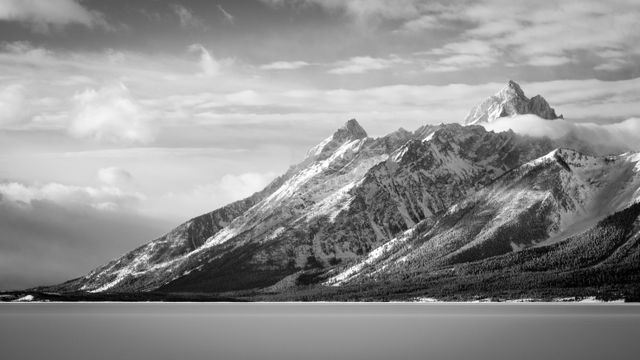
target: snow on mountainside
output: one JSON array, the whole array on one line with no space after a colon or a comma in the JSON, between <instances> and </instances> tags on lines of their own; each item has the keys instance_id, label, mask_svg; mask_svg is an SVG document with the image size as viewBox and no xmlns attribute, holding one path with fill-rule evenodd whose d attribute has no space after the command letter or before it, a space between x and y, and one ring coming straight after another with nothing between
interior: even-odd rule
<instances>
[{"instance_id":1,"label":"snow on mountainside","mask_svg":"<svg viewBox=\"0 0 640 360\"><path fill-rule=\"evenodd\" d=\"M587 230L608 215L626 208L640 201L640 154L627 153L618 156L598 157L590 156L566 149L557 149L544 156L526 163L506 173L489 186L453 206L434 224L420 223L401 236L374 250L369 254L376 254L334 274L325 284L340 285L352 279L374 277L401 271L407 268L433 269L448 264L472 262L534 246L544 246L563 240Z\"/></svg>"},{"instance_id":2,"label":"snow on mountainside","mask_svg":"<svg viewBox=\"0 0 640 360\"><path fill-rule=\"evenodd\" d=\"M365 139L363 145L357 145L358 151L346 160L347 165L325 167L326 163L342 152L340 146L328 158L310 163L281 188L288 196L280 197L278 191L236 219L225 229L208 241L224 244L228 242L239 250L244 246L253 247L246 260L236 261L227 269L238 268L250 269L249 274L265 268L281 276L308 269L323 268L357 259L423 219L432 219L455 201L508 170L512 166L549 151L553 147L549 141L523 138L511 132L498 134L487 132L481 127L465 127L455 124L420 129L413 134L400 130L380 139ZM196 288L230 289L247 278L221 288L222 280L215 277L229 262L214 261L211 265L167 285L162 289L174 291L192 291ZM302 197L308 201L304 205L296 207L291 202L299 202ZM430 140L424 141L425 132L433 133ZM298 177L305 179L305 186L298 186ZM316 174L308 180L308 172ZM417 173L418 168L424 168L423 172Z\"/></svg>"},{"instance_id":3,"label":"snow on mountainside","mask_svg":"<svg viewBox=\"0 0 640 360\"><path fill-rule=\"evenodd\" d=\"M383 234L391 238L396 233L406 230L425 218L432 219L460 199L487 184L508 170L527 160L550 151L554 147L551 142L544 140L535 140L521 137L511 132L497 133L487 132L480 126L465 127L455 124L446 124L434 128L425 139L414 139L409 141L386 161L377 165L371 169L358 188L353 190L352 206L362 213L371 215L380 222L390 225L391 232L387 231Z\"/></svg>"},{"instance_id":4,"label":"snow on mountainside","mask_svg":"<svg viewBox=\"0 0 640 360\"><path fill-rule=\"evenodd\" d=\"M263 190L245 199L233 203L211 212L192 219L171 230L168 234L139 247L121 257L95 269L85 276L54 287L63 290L103 291L107 290L117 285L123 285L132 279L144 280L144 284L138 287L141 291L155 288L161 284L181 275L178 269L187 257L201 248L208 237L218 232L225 227L236 217L243 213L256 203L279 187L289 174L286 174L276 179Z\"/></svg>"},{"instance_id":5,"label":"snow on mountainside","mask_svg":"<svg viewBox=\"0 0 640 360\"><path fill-rule=\"evenodd\" d=\"M355 120L350 120L332 136L311 150L303 162L293 167L283 176L277 179L263 191L247 199L185 223L161 238L141 247L77 280L64 284L63 288L71 289L78 288L87 291L146 290L156 288L177 278L198 271L215 259L242 245L259 244L260 248L250 261L257 262L267 258L278 267L286 268L292 260L297 267L304 267L314 252L314 246L303 239L294 239L300 236L300 231L309 232L308 218L327 216L334 217L343 206L347 190L361 179L369 168L387 158L388 154L406 142L406 138L410 133L404 132L377 139L370 139ZM271 246L280 239L286 243L297 240L298 244ZM345 249L341 251L354 256L363 249ZM225 247L225 243L232 239L234 243Z\"/></svg>"},{"instance_id":6,"label":"snow on mountainside","mask_svg":"<svg viewBox=\"0 0 640 360\"><path fill-rule=\"evenodd\" d=\"M371 138L354 119L308 151L305 159L259 192L247 198L188 221L163 236L140 247L82 277L47 289L56 291L129 292L157 290L169 292L219 292L269 287L286 283L292 286L319 273L325 284L338 286L380 276L390 276L411 269L423 271L441 266L477 261L527 249L560 243L593 226L604 217L640 200L640 155L632 153L606 157L590 156L568 149L557 149L562 143L548 139L522 136L510 131L496 133L476 125L463 126L458 124L425 125L413 132L401 129L380 138ZM531 113L547 119L558 118L542 96L527 99L517 83L510 82L505 88L474 109L467 118L467 123L491 121L498 117Z\"/></svg>"},{"instance_id":7,"label":"snow on mountainside","mask_svg":"<svg viewBox=\"0 0 640 360\"><path fill-rule=\"evenodd\" d=\"M228 217L223 225L194 236L185 236L180 228L192 226L186 223L159 241L153 242L91 273L78 281L85 291L124 291L152 289L176 281L168 286L182 290L190 285L191 279L198 278L197 284L215 279L219 287L222 282L211 272L220 274L221 266L231 273L239 268L250 269L246 274L274 272L273 279L311 267L324 267L358 258L422 220L433 219L455 202L485 185L505 172L521 163L550 151L554 145L547 139L524 138L511 132L498 133L488 132L479 126L464 127L456 124L424 127L413 133L401 130L379 139L368 138L358 123L352 120L333 135L309 151L307 158L278 180L244 209ZM179 251L165 251L161 244L184 244ZM235 283L224 285L223 289L241 287L244 279L239 279ZM239 253L244 254L230 262L229 256Z\"/></svg>"},{"instance_id":8,"label":"snow on mountainside","mask_svg":"<svg viewBox=\"0 0 640 360\"><path fill-rule=\"evenodd\" d=\"M521 114L534 114L546 120L562 119L563 115L557 116L554 110L541 95L537 95L530 99L526 97L523 91L518 84L510 80L504 88L494 95L485 100L470 111L463 122L463 124L468 125L491 122L501 117L506 117Z\"/></svg>"}]
</instances>

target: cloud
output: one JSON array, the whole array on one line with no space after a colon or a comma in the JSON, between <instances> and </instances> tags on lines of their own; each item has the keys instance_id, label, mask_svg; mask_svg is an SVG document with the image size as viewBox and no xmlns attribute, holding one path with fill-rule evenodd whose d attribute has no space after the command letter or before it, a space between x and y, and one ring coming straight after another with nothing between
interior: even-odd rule
<instances>
[{"instance_id":1,"label":"cloud","mask_svg":"<svg viewBox=\"0 0 640 360\"><path fill-rule=\"evenodd\" d=\"M437 72L456 71L469 68L482 68L490 66L496 63L500 60L501 52L488 42L479 40L467 40L447 44L442 47L434 49L421 53L430 57L437 56L437 58L428 60L425 69L426 71Z\"/></svg>"},{"instance_id":2,"label":"cloud","mask_svg":"<svg viewBox=\"0 0 640 360\"><path fill-rule=\"evenodd\" d=\"M88 207L100 210L113 210L132 209L145 199L144 195L136 192L130 193L113 186L96 187L67 185L58 183L49 183L41 185L29 185L15 182L0 183L0 194L5 201L10 201L30 205L38 201L49 201L64 206Z\"/></svg>"},{"instance_id":3,"label":"cloud","mask_svg":"<svg viewBox=\"0 0 640 360\"><path fill-rule=\"evenodd\" d=\"M110 186L118 186L127 185L133 180L133 176L127 171L123 169L116 167L108 167L99 169L98 174L98 179L104 184Z\"/></svg>"},{"instance_id":4,"label":"cloud","mask_svg":"<svg viewBox=\"0 0 640 360\"><path fill-rule=\"evenodd\" d=\"M181 27L186 28L191 27L195 28L208 29L204 23L199 17L195 16L191 10L184 6L179 4L170 4L171 9L177 17Z\"/></svg>"},{"instance_id":5,"label":"cloud","mask_svg":"<svg viewBox=\"0 0 640 360\"><path fill-rule=\"evenodd\" d=\"M72 135L79 137L86 137L93 138L99 141L133 143L148 143L154 139L154 131L151 125L151 111L147 109L136 100L124 84L119 84L103 87L97 90L89 89L73 95L73 104L74 108L69 129Z\"/></svg>"},{"instance_id":6,"label":"cloud","mask_svg":"<svg viewBox=\"0 0 640 360\"><path fill-rule=\"evenodd\" d=\"M622 57L619 58L613 58L605 59L599 64L594 67L594 70L601 71L615 71L622 70L631 66L634 66L634 62L632 60Z\"/></svg>"},{"instance_id":7,"label":"cloud","mask_svg":"<svg viewBox=\"0 0 640 360\"><path fill-rule=\"evenodd\" d=\"M534 57L526 62L526 64L534 66L557 66L566 64L570 63L574 61L573 59L567 56L542 55Z\"/></svg>"},{"instance_id":8,"label":"cloud","mask_svg":"<svg viewBox=\"0 0 640 360\"><path fill-rule=\"evenodd\" d=\"M390 19L403 19L415 17L421 13L422 9L428 9L432 5L418 0L354 0L350 1L338 0L260 0L272 6L318 6L329 11L339 11L358 19L365 20L375 17Z\"/></svg>"},{"instance_id":9,"label":"cloud","mask_svg":"<svg viewBox=\"0 0 640 360\"><path fill-rule=\"evenodd\" d=\"M608 124L586 123L579 123L563 120L546 120L534 115L521 115L519 116L501 118L489 124L482 124L487 130L500 131L512 130L517 133L537 137L546 136L553 139L559 139L569 135L574 139L578 139L596 152L601 153L617 153L625 151L640 151L640 118L631 118L623 121Z\"/></svg>"},{"instance_id":10,"label":"cloud","mask_svg":"<svg viewBox=\"0 0 640 360\"><path fill-rule=\"evenodd\" d=\"M488 67L495 63L496 59L494 56L477 54L461 53L438 59L438 60L428 64L425 68L425 70L435 72L456 71L471 68L483 68Z\"/></svg>"},{"instance_id":11,"label":"cloud","mask_svg":"<svg viewBox=\"0 0 640 360\"><path fill-rule=\"evenodd\" d=\"M241 199L261 190L277 176L277 174L271 172L269 173L244 173L239 175L229 174L223 176L219 183L219 190L228 195L229 199Z\"/></svg>"},{"instance_id":12,"label":"cloud","mask_svg":"<svg viewBox=\"0 0 640 360\"><path fill-rule=\"evenodd\" d=\"M391 68L393 65L405 63L407 62L397 56L392 55L388 58L376 58L368 56L363 56L353 57L347 60L338 62L335 67L329 70L328 73L340 75L349 74L360 74L371 71Z\"/></svg>"},{"instance_id":13,"label":"cloud","mask_svg":"<svg viewBox=\"0 0 640 360\"><path fill-rule=\"evenodd\" d=\"M303 61L277 61L267 64L261 65L259 69L268 70L291 70L303 68L311 65L310 63Z\"/></svg>"},{"instance_id":14,"label":"cloud","mask_svg":"<svg viewBox=\"0 0 640 360\"><path fill-rule=\"evenodd\" d=\"M234 22L234 16L232 15L227 11L219 4L218 3L217 7L227 22L231 23L232 25Z\"/></svg>"},{"instance_id":15,"label":"cloud","mask_svg":"<svg viewBox=\"0 0 640 360\"><path fill-rule=\"evenodd\" d=\"M450 43L440 48L434 49L430 51L431 54L440 55L462 54L466 54L485 55L495 52L495 49L492 45L485 41L479 40L467 40L458 42Z\"/></svg>"},{"instance_id":16,"label":"cloud","mask_svg":"<svg viewBox=\"0 0 640 360\"><path fill-rule=\"evenodd\" d=\"M34 46L30 43L26 41L17 41L11 42L3 43L1 47L3 52L17 56L18 56L22 59L38 62L49 60L53 56L52 52L44 48Z\"/></svg>"},{"instance_id":17,"label":"cloud","mask_svg":"<svg viewBox=\"0 0 640 360\"><path fill-rule=\"evenodd\" d=\"M199 63L203 75L208 76L215 76L220 74L222 65L211 54L203 45L199 44L191 44L188 49L191 52L195 52L200 54L200 58Z\"/></svg>"},{"instance_id":18,"label":"cloud","mask_svg":"<svg viewBox=\"0 0 640 360\"><path fill-rule=\"evenodd\" d=\"M634 66L640 56L640 52L635 45L640 41L640 33L628 30L638 27L640 15L640 7L636 0L619 0L605 3L594 0L571 0L556 2L551 6L532 7L525 3L506 0L482 0L467 4L454 3L442 4L440 8L426 14L426 29L448 26L454 24L463 24L464 31L457 35L456 42L484 42L499 52L499 57L494 57L491 63L509 62L515 65L521 64L548 67L601 58L603 63L596 65L596 70L609 71ZM415 30L419 30L420 18L410 20L404 24L403 28L409 27L415 22ZM452 56L469 54L469 49L457 48L452 50ZM476 62L470 61L466 65L459 68L477 68ZM610 56L601 56L607 52ZM630 62L630 57L636 60Z\"/></svg>"},{"instance_id":19,"label":"cloud","mask_svg":"<svg viewBox=\"0 0 640 360\"><path fill-rule=\"evenodd\" d=\"M359 23L371 24L370 19L382 24L384 29L395 28L393 34L413 36L426 32L445 32L436 38L440 41L470 45L474 42L483 43L490 48L491 52L462 47L448 48L446 43L433 50L449 50L440 54L426 54L427 70L431 72L455 71L480 68L501 64L543 67L554 67L583 62L598 71L616 71L626 69L637 69L640 53L636 44L640 42L640 32L631 30L638 27L640 15L640 6L636 0L615 0L604 3L598 0L574 0L556 1L546 6L531 7L528 3L506 0L485 0L456 2L409 0L356 0L352 1L332 0L263 0L263 2L276 6L289 6L299 8L318 8L352 17ZM425 33L426 44L430 44L434 36ZM616 52L616 56L600 56L607 53ZM600 64L592 64L600 58Z\"/></svg>"},{"instance_id":20,"label":"cloud","mask_svg":"<svg viewBox=\"0 0 640 360\"><path fill-rule=\"evenodd\" d=\"M426 123L461 122L470 109L505 86L509 79L505 78L503 82L496 82L480 84L419 85L403 84L354 89L266 89L244 90L227 94L197 94L190 97L181 97L179 102L187 115L201 126L215 127L219 132L222 127L240 126L253 129L260 125L260 131L279 130L286 124L309 129L318 124L314 131L324 129L329 132L349 118L357 117L371 134L382 135L396 129L399 122L406 128L415 128ZM566 80L520 83L528 97L540 94L560 113L570 120L578 122L610 122L638 116L640 112L640 79L617 81L590 80ZM242 136L252 134L257 142L270 140L261 134L243 131Z\"/></svg>"},{"instance_id":21,"label":"cloud","mask_svg":"<svg viewBox=\"0 0 640 360\"><path fill-rule=\"evenodd\" d=\"M178 18L182 27L186 27L190 25L190 24L193 19L193 15L191 11L185 7L181 5L175 4L171 4L170 6Z\"/></svg>"},{"instance_id":22,"label":"cloud","mask_svg":"<svg viewBox=\"0 0 640 360\"><path fill-rule=\"evenodd\" d=\"M239 106L253 106L268 105L268 100L263 96L262 96L257 92L253 90L244 90L237 92L228 94L224 96L225 102L226 105Z\"/></svg>"},{"instance_id":23,"label":"cloud","mask_svg":"<svg viewBox=\"0 0 640 360\"><path fill-rule=\"evenodd\" d=\"M561 80L521 84L527 94L542 94L560 113L564 113L566 119L587 122L600 122L604 119L611 121L618 121L632 117L637 117L640 113L640 79L613 81L603 81L594 79L578 80Z\"/></svg>"},{"instance_id":24,"label":"cloud","mask_svg":"<svg viewBox=\"0 0 640 360\"><path fill-rule=\"evenodd\" d=\"M50 27L60 27L72 24L79 24L91 28L98 27L109 28L109 27L102 14L96 11L88 9L77 0L2 0L0 3L0 20L9 21L18 21L29 25L34 31L43 32L48 32Z\"/></svg>"},{"instance_id":25,"label":"cloud","mask_svg":"<svg viewBox=\"0 0 640 360\"><path fill-rule=\"evenodd\" d=\"M636 0L613 0L606 3L598 0L569 0L554 2L545 6L531 7L529 3L506 0L482 0L470 2L456 2L409 0L358 0L352 1L326 0L264 0L275 5L304 6L319 6L329 11L339 11L358 19L379 19L388 20L387 25L400 24L395 32L413 34L436 29L459 29L452 42L470 45L472 41L483 42L492 48L493 54L463 47L451 48L449 53L439 56L432 56L429 71L447 71L478 68L501 62L546 67L564 65L581 61L592 61L604 53L618 52L616 56L602 57L602 63L595 66L598 71L614 71L636 66L640 56L640 51L636 45L640 40L640 32L630 30L638 27L640 15L640 6ZM453 61L457 64L445 64Z\"/></svg>"},{"instance_id":26,"label":"cloud","mask_svg":"<svg viewBox=\"0 0 640 360\"><path fill-rule=\"evenodd\" d=\"M444 27L441 21L437 16L431 14L427 14L421 16L418 18L410 20L404 23L400 29L395 32L401 32L412 33L421 32L425 30L436 29Z\"/></svg>"},{"instance_id":27,"label":"cloud","mask_svg":"<svg viewBox=\"0 0 640 360\"><path fill-rule=\"evenodd\" d=\"M17 202L2 194L0 200L0 290L19 289L36 286L58 283L86 274L91 269L104 263L141 244L157 237L171 228L174 224L144 216L125 208L118 211L111 211L76 203L63 203L46 199L32 199L28 205Z\"/></svg>"},{"instance_id":28,"label":"cloud","mask_svg":"<svg viewBox=\"0 0 640 360\"><path fill-rule=\"evenodd\" d=\"M166 194L148 206L165 209L166 212L172 209L162 204L172 204L173 209L180 209L180 214L170 214L183 217L190 215L194 216L207 212L235 201L243 199L262 189L272 181L278 174L274 172L259 173L255 172L249 172L238 174L226 174L219 179L211 183L203 184L198 185L186 191L172 192Z\"/></svg>"},{"instance_id":29,"label":"cloud","mask_svg":"<svg viewBox=\"0 0 640 360\"><path fill-rule=\"evenodd\" d=\"M24 85L20 84L11 84L0 87L0 126L4 126L22 123L27 117L28 112L26 111L27 107L26 90Z\"/></svg>"}]
</instances>

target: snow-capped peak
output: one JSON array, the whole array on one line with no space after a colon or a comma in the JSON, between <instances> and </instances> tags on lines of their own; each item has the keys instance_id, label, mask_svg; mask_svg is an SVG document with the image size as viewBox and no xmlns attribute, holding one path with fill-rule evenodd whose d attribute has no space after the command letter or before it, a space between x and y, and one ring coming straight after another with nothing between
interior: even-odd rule
<instances>
[{"instance_id":1,"label":"snow-capped peak","mask_svg":"<svg viewBox=\"0 0 640 360\"><path fill-rule=\"evenodd\" d=\"M509 80L506 86L495 95L501 98L507 100L514 98L519 98L524 100L528 100L519 84L512 80Z\"/></svg>"},{"instance_id":2,"label":"snow-capped peak","mask_svg":"<svg viewBox=\"0 0 640 360\"><path fill-rule=\"evenodd\" d=\"M368 136L366 132L355 119L351 119L346 122L344 126L338 129L333 135L333 140L355 140L365 138Z\"/></svg>"},{"instance_id":3,"label":"snow-capped peak","mask_svg":"<svg viewBox=\"0 0 640 360\"><path fill-rule=\"evenodd\" d=\"M552 120L562 118L562 115L557 116L554 110L542 96L537 95L530 99L526 97L521 87L514 80L509 80L506 86L494 95L489 97L470 111L463 123L468 125L491 122L501 117L511 116L525 114L534 114L544 119Z\"/></svg>"},{"instance_id":4,"label":"snow-capped peak","mask_svg":"<svg viewBox=\"0 0 640 360\"><path fill-rule=\"evenodd\" d=\"M349 119L342 127L335 131L335 133L312 148L307 153L307 157L318 156L322 154L327 154L344 144L351 141L363 139L368 137L366 132L355 119Z\"/></svg>"}]
</instances>

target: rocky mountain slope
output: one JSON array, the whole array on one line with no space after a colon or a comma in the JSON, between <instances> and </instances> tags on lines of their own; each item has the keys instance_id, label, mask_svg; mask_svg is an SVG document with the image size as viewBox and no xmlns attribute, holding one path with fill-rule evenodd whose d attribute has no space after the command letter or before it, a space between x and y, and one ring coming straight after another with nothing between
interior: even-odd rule
<instances>
[{"instance_id":1,"label":"rocky mountain slope","mask_svg":"<svg viewBox=\"0 0 640 360\"><path fill-rule=\"evenodd\" d=\"M451 207L433 224L421 223L372 252L363 260L339 271L325 282L329 285L341 285L345 283L389 276L393 277L410 269L414 271L426 272L457 264L478 262L494 257L534 247L545 248L579 235L595 225L606 216L625 209L640 201L640 154L626 154L610 157L595 157L581 154L572 150L558 149L544 156L524 164L506 173L489 186Z\"/></svg>"},{"instance_id":2,"label":"rocky mountain slope","mask_svg":"<svg viewBox=\"0 0 640 360\"><path fill-rule=\"evenodd\" d=\"M401 129L381 138L371 138L355 120L349 120L345 125L309 151L305 159L256 194L184 223L164 236L138 248L80 278L45 289L49 291L105 293L152 291L211 293L260 289L269 292L288 292L310 284L317 288L378 286L380 279L398 284L410 278L407 274L430 272L449 267L486 261L526 250L558 246L593 227L606 216L631 206L640 199L640 156L631 153L607 157L587 155L568 149L559 149L561 141L521 136L510 131L497 133L486 131L483 126L454 124L426 125L412 132ZM532 113L548 119L559 118L542 97L527 99L517 83L510 82L504 89L475 108L467 119L468 123L491 121L498 117Z\"/></svg>"}]
</instances>

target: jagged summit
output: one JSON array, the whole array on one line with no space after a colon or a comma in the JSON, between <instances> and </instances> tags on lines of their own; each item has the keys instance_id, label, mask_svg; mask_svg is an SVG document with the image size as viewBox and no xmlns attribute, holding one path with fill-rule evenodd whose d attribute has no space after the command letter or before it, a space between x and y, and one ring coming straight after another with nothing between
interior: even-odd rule
<instances>
[{"instance_id":1,"label":"jagged summit","mask_svg":"<svg viewBox=\"0 0 640 360\"><path fill-rule=\"evenodd\" d=\"M530 99L526 97L521 87L514 80L509 80L506 86L493 96L491 96L472 109L464 120L463 124L468 125L495 121L497 118L525 114L534 114L548 120L563 119L562 115L557 116L554 110L542 96L537 95Z\"/></svg>"},{"instance_id":2,"label":"jagged summit","mask_svg":"<svg viewBox=\"0 0 640 360\"><path fill-rule=\"evenodd\" d=\"M506 86L496 95L500 97L505 99L512 98L517 98L525 100L527 99L522 89L519 84L512 80L509 80Z\"/></svg>"},{"instance_id":3,"label":"jagged summit","mask_svg":"<svg viewBox=\"0 0 640 360\"><path fill-rule=\"evenodd\" d=\"M329 153L333 150L346 143L356 140L364 139L368 137L366 132L355 119L350 119L340 128L334 132L334 134L327 138L317 145L310 149L307 153L307 157L311 157Z\"/></svg>"},{"instance_id":4,"label":"jagged summit","mask_svg":"<svg viewBox=\"0 0 640 360\"><path fill-rule=\"evenodd\" d=\"M344 126L338 129L333 135L333 139L336 140L350 139L352 140L365 138L368 136L365 130L359 124L356 119L351 119L346 122Z\"/></svg>"}]
</instances>

